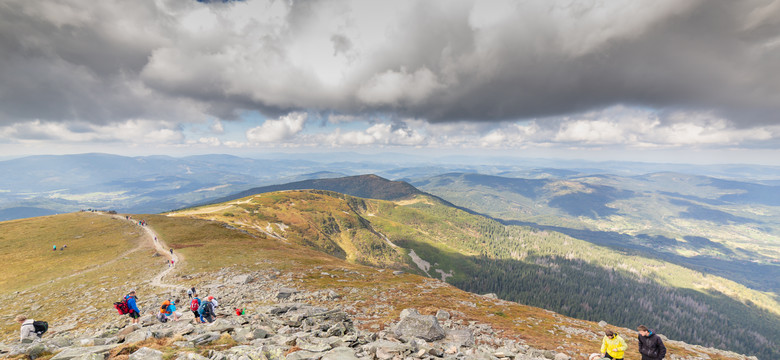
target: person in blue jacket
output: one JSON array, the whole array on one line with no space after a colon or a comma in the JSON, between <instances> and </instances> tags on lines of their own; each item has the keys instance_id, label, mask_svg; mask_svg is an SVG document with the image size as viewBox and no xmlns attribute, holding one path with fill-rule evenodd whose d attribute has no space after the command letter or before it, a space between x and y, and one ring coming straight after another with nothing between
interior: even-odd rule
<instances>
[{"instance_id":1,"label":"person in blue jacket","mask_svg":"<svg viewBox=\"0 0 780 360\"><path fill-rule=\"evenodd\" d=\"M131 290L129 294L125 298L129 307L130 311L129 315L132 320L132 324L137 324L139 320L140 316L140 311L137 305L137 299L135 291Z\"/></svg>"}]
</instances>

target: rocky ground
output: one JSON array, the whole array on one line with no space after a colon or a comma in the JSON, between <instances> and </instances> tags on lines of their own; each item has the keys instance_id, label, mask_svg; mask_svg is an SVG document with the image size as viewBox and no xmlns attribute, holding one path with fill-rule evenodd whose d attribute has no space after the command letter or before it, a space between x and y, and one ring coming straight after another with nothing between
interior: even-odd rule
<instances>
[{"instance_id":1,"label":"rocky ground","mask_svg":"<svg viewBox=\"0 0 780 360\"><path fill-rule=\"evenodd\" d=\"M400 316L378 325L377 309L343 302L344 292L367 290L342 288L310 291L296 289L297 277L272 270L239 274L225 269L197 287L202 296L214 295L219 301L218 319L212 324L196 324L187 304L188 300L182 289L166 294L150 295L139 302L144 314L139 325L130 325L127 317L119 317L97 328L68 330L46 333L42 339L31 343L0 345L0 356L7 358L40 358L56 360L135 359L210 359L214 360L303 359L337 360L342 359L506 359L526 360L549 359L553 360L586 359L588 354L567 351L565 337L592 337L597 340L601 335L562 322L550 336L560 336L562 345L556 350L535 349L520 339L504 336L489 324L471 321L456 310L449 309L427 310L425 315L414 309L400 309ZM159 322L153 315L157 307L165 298L182 298L181 312L185 314L179 321ZM683 357L671 354L670 359L682 360L709 359L713 351L728 358L741 359L755 359L732 353L682 344L699 355ZM238 316L231 311L236 307L247 308L246 315ZM337 276L311 268L317 276L332 277ZM432 286L448 286L436 280L430 280ZM352 271L351 275L359 277L361 273ZM518 324L533 321L520 319Z\"/></svg>"}]
</instances>

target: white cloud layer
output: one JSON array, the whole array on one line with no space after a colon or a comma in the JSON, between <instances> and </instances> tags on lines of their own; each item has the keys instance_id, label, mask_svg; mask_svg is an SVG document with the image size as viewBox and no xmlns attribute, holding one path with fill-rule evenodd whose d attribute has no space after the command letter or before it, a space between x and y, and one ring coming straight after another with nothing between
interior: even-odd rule
<instances>
[{"instance_id":1,"label":"white cloud layer","mask_svg":"<svg viewBox=\"0 0 780 360\"><path fill-rule=\"evenodd\" d=\"M664 147L695 146L777 146L780 106L780 6L778 0L711 0L634 2L619 0L543 0L533 1L417 0L397 2L342 0L315 2L252 0L225 3L172 0L63 0L47 1L7 0L0 2L0 133L4 142L53 141L143 143L147 142L236 148L280 143L292 146L428 146L453 147L597 146ZM259 112L270 120L245 132L246 142L227 137L225 125L248 112ZM320 135L303 134L308 114L323 114L326 126ZM209 133L185 138L184 123L210 124ZM373 123L361 130L341 125L367 120ZM650 110L610 111L617 106Z\"/></svg>"}]
</instances>

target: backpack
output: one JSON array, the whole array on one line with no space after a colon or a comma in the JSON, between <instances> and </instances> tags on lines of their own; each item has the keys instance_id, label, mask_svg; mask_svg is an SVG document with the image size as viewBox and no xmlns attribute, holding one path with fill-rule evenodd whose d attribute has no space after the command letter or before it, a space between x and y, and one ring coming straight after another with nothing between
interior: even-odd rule
<instances>
[{"instance_id":1,"label":"backpack","mask_svg":"<svg viewBox=\"0 0 780 360\"><path fill-rule=\"evenodd\" d=\"M203 316L207 316L207 317L213 314L213 305L209 302L207 301L202 304L199 309L199 314Z\"/></svg>"},{"instance_id":2,"label":"backpack","mask_svg":"<svg viewBox=\"0 0 780 360\"><path fill-rule=\"evenodd\" d=\"M40 338L48 329L48 323L45 321L34 321L33 324L35 331L35 332Z\"/></svg>"},{"instance_id":3,"label":"backpack","mask_svg":"<svg viewBox=\"0 0 780 360\"><path fill-rule=\"evenodd\" d=\"M197 298L192 300L191 305L190 307L191 311L198 311L200 306L200 305Z\"/></svg>"},{"instance_id":4,"label":"backpack","mask_svg":"<svg viewBox=\"0 0 780 360\"><path fill-rule=\"evenodd\" d=\"M121 315L127 314L131 312L127 302L127 299L122 300L124 301L119 302L115 302L114 305L115 309L117 309L118 313Z\"/></svg>"}]
</instances>

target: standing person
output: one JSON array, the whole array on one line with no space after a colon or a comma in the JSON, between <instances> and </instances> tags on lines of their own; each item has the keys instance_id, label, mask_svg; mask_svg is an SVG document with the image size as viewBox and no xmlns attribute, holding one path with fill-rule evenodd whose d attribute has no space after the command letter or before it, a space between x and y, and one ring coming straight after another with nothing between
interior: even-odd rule
<instances>
[{"instance_id":1,"label":"standing person","mask_svg":"<svg viewBox=\"0 0 780 360\"><path fill-rule=\"evenodd\" d=\"M624 359L624 352L628 348L623 338L616 333L611 330L605 330L605 336L602 341L601 352L605 358L610 359L620 360Z\"/></svg>"},{"instance_id":2,"label":"standing person","mask_svg":"<svg viewBox=\"0 0 780 360\"><path fill-rule=\"evenodd\" d=\"M639 351L642 356L641 360L663 360L666 354L666 349L662 341L659 336L651 331L645 325L640 325L637 329L639 333L638 338Z\"/></svg>"},{"instance_id":3,"label":"standing person","mask_svg":"<svg viewBox=\"0 0 780 360\"><path fill-rule=\"evenodd\" d=\"M131 290L124 298L127 302L128 308L130 309L129 316L132 320L131 324L138 324L140 316L140 311L137 305L137 299L135 291Z\"/></svg>"},{"instance_id":4,"label":"standing person","mask_svg":"<svg viewBox=\"0 0 780 360\"><path fill-rule=\"evenodd\" d=\"M170 250L170 254L173 255L173 249L172 248L168 249Z\"/></svg>"},{"instance_id":5,"label":"standing person","mask_svg":"<svg viewBox=\"0 0 780 360\"><path fill-rule=\"evenodd\" d=\"M197 293L197 292L194 286L190 289L194 295L195 294Z\"/></svg>"},{"instance_id":6,"label":"standing person","mask_svg":"<svg viewBox=\"0 0 780 360\"><path fill-rule=\"evenodd\" d=\"M23 315L19 315L14 319L21 324L20 331L20 341L24 343L25 342L31 342L40 338L40 337L36 332L33 319L28 319Z\"/></svg>"},{"instance_id":7,"label":"standing person","mask_svg":"<svg viewBox=\"0 0 780 360\"><path fill-rule=\"evenodd\" d=\"M187 292L188 297L191 299L192 299L194 292L193 293L192 289L188 289Z\"/></svg>"},{"instance_id":8,"label":"standing person","mask_svg":"<svg viewBox=\"0 0 780 360\"><path fill-rule=\"evenodd\" d=\"M201 305L201 301L196 293L193 294L194 298L191 300L190 309L194 315L194 319L196 324L201 323L205 322L204 321L202 314L197 310L199 310Z\"/></svg>"},{"instance_id":9,"label":"standing person","mask_svg":"<svg viewBox=\"0 0 780 360\"><path fill-rule=\"evenodd\" d=\"M53 251L56 251L57 249L56 245L53 245Z\"/></svg>"}]
</instances>

